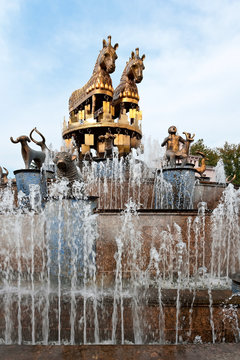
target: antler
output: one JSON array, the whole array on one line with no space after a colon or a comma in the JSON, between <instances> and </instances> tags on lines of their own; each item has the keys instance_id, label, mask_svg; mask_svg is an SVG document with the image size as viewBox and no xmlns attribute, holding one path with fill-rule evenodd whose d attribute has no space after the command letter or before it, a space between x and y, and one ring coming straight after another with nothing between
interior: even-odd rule
<instances>
[{"instance_id":1,"label":"antler","mask_svg":"<svg viewBox=\"0 0 240 360\"><path fill-rule=\"evenodd\" d=\"M30 132L30 139L36 144L40 146L46 145L45 144L45 137L38 131L36 127ZM42 137L42 141L37 141L33 139L32 134L34 131Z\"/></svg>"},{"instance_id":2,"label":"antler","mask_svg":"<svg viewBox=\"0 0 240 360\"><path fill-rule=\"evenodd\" d=\"M0 180L2 176L3 171L2 173L2 168L0 166Z\"/></svg>"},{"instance_id":3,"label":"antler","mask_svg":"<svg viewBox=\"0 0 240 360\"><path fill-rule=\"evenodd\" d=\"M19 136L15 141L11 136L10 139L13 143L18 143L19 141Z\"/></svg>"},{"instance_id":4,"label":"antler","mask_svg":"<svg viewBox=\"0 0 240 360\"><path fill-rule=\"evenodd\" d=\"M199 151L195 152L200 155L204 158L206 158L206 154L202 153L204 152Z\"/></svg>"},{"instance_id":5,"label":"antler","mask_svg":"<svg viewBox=\"0 0 240 360\"><path fill-rule=\"evenodd\" d=\"M5 167L2 168L6 171L5 175L8 176L9 172L8 171Z\"/></svg>"},{"instance_id":6,"label":"antler","mask_svg":"<svg viewBox=\"0 0 240 360\"><path fill-rule=\"evenodd\" d=\"M231 180L229 180L229 179L231 175L229 175L226 179L226 183L230 183L234 181L236 177L236 175L235 173Z\"/></svg>"},{"instance_id":7,"label":"antler","mask_svg":"<svg viewBox=\"0 0 240 360\"><path fill-rule=\"evenodd\" d=\"M191 134L187 132L183 132L184 135L185 133L186 139L186 140L190 141L194 141L193 140L195 136L195 135L194 133L191 137Z\"/></svg>"}]
</instances>

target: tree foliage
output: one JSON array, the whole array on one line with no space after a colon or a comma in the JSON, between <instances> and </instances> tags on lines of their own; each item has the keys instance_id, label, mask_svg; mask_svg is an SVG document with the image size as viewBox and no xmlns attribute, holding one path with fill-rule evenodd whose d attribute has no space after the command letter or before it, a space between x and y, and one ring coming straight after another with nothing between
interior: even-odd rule
<instances>
[{"instance_id":1,"label":"tree foliage","mask_svg":"<svg viewBox=\"0 0 240 360\"><path fill-rule=\"evenodd\" d=\"M191 146L191 151L190 151L192 155L198 155L197 152L199 151L205 154L208 159L207 164L207 165L212 166L216 166L218 161L220 158L218 151L216 149L212 149L204 145L203 139L199 139L198 141Z\"/></svg>"},{"instance_id":2,"label":"tree foliage","mask_svg":"<svg viewBox=\"0 0 240 360\"><path fill-rule=\"evenodd\" d=\"M228 176L231 178L235 175L236 175L236 179L232 182L235 183L233 184L240 185L240 144L236 145L234 144L230 144L227 142L225 142L224 146L217 149L220 157L222 158L224 165L226 176Z\"/></svg>"},{"instance_id":3,"label":"tree foliage","mask_svg":"<svg viewBox=\"0 0 240 360\"><path fill-rule=\"evenodd\" d=\"M240 185L240 144L236 145L237 144L230 144L226 141L223 147L213 148L208 147L204 144L203 139L200 139L192 145L190 151L192 155L198 155L197 152L199 151L204 153L209 160L205 163L211 166L215 166L220 158L223 160L226 176L232 179L235 174L236 177L232 184Z\"/></svg>"}]
</instances>

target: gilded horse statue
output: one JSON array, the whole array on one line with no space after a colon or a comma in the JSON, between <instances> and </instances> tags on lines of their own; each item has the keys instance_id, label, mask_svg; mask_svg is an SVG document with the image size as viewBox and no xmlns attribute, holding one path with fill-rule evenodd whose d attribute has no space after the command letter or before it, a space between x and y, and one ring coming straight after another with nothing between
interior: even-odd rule
<instances>
[{"instance_id":1,"label":"gilded horse statue","mask_svg":"<svg viewBox=\"0 0 240 360\"><path fill-rule=\"evenodd\" d=\"M143 78L143 71L145 68L143 62L145 58L145 54L140 58L139 54L139 50L140 49L136 48L135 52L136 53L132 52L128 62L127 62L121 77L120 83L115 90L113 96L113 104L115 107L115 117L119 116L120 110L120 103L127 105L127 103L134 104L138 104L139 98L137 85L136 84L141 82ZM126 106L121 106L122 110ZM129 108L126 109L129 110Z\"/></svg>"},{"instance_id":2,"label":"gilded horse statue","mask_svg":"<svg viewBox=\"0 0 240 360\"><path fill-rule=\"evenodd\" d=\"M113 73L115 70L115 61L117 57L116 51L118 47L117 42L113 47L111 44L111 36L108 36L108 42L105 40L103 40L103 47L100 51L91 77L87 83L80 89L74 91L70 97L69 102L69 111L70 113L76 109L80 106L86 101L90 98L97 94L101 94L106 95L112 97L113 93L112 81L109 74ZM92 113L94 113L95 107L96 98L92 103Z\"/></svg>"}]
</instances>

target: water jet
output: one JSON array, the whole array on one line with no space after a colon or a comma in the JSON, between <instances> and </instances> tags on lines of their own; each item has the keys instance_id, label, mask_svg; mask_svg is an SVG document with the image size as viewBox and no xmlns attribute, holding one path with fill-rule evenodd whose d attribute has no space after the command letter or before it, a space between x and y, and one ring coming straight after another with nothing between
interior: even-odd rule
<instances>
[{"instance_id":1,"label":"water jet","mask_svg":"<svg viewBox=\"0 0 240 360\"><path fill-rule=\"evenodd\" d=\"M0 198L0 225L2 230L0 237L0 305L1 309L0 326L0 337L3 344L159 344L239 342L240 298L232 293L230 274L238 273L240 266L239 215L240 193L233 185L208 181L196 181L194 167L188 163L188 152L193 136L185 132L186 140L179 136L175 127L164 141L167 146L167 162L161 158L162 167L154 168L146 162L141 145L141 123L142 115L138 104L139 98L136 84L142 79L144 56L140 58L138 50L132 53L124 71L117 92L113 92L110 74L114 68L117 46L112 47L110 38L105 41L92 76L86 86L71 94L69 123L64 122L63 135L66 145L66 152L74 163L71 150L76 149L81 172L81 178L76 171L62 175L62 180L53 179L37 187L29 186L25 193L31 206L21 206L21 188L17 179L17 187L10 183L1 187ZM112 65L109 69L103 65L105 52L111 57ZM97 162L89 155L91 148L97 151ZM138 66L141 76L135 78L133 63ZM36 202L44 197L44 206L37 206ZM30 179L30 185L37 185ZM106 141L112 139L111 146Z\"/></svg>"}]
</instances>

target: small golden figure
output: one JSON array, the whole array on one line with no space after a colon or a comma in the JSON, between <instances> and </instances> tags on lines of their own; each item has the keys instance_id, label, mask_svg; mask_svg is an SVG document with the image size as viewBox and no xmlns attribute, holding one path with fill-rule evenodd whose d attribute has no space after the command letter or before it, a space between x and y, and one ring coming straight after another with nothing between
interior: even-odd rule
<instances>
[{"instance_id":1,"label":"small golden figure","mask_svg":"<svg viewBox=\"0 0 240 360\"><path fill-rule=\"evenodd\" d=\"M206 169L206 161L208 161L209 160L204 153L203 153L199 151L196 153L199 154L202 158L201 162L201 166L197 168L194 169L202 176Z\"/></svg>"},{"instance_id":2,"label":"small golden figure","mask_svg":"<svg viewBox=\"0 0 240 360\"><path fill-rule=\"evenodd\" d=\"M110 156L111 158L113 150L114 140L116 136L117 135L112 134L108 132L104 135L102 135L98 137L99 140L105 143L105 156L109 157Z\"/></svg>"},{"instance_id":3,"label":"small golden figure","mask_svg":"<svg viewBox=\"0 0 240 360\"><path fill-rule=\"evenodd\" d=\"M167 145L166 155L167 159L170 163L171 168L176 166L176 159L182 159L182 161L181 166L184 167L186 165L190 147L190 143L194 141L193 139L195 135L191 136L191 134L189 133L184 132L185 136L186 136L186 140L185 140L179 135L177 135L177 128L174 126L170 126L168 130L169 136L165 138L161 146L163 146ZM180 144L183 144L182 148L180 148Z\"/></svg>"}]
</instances>

